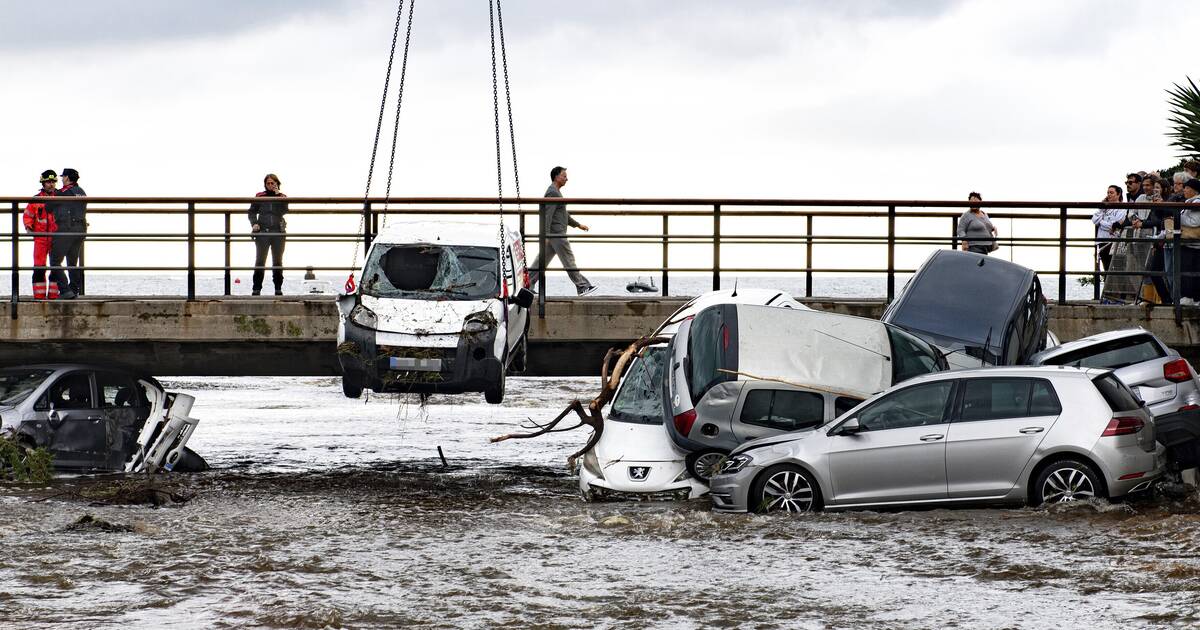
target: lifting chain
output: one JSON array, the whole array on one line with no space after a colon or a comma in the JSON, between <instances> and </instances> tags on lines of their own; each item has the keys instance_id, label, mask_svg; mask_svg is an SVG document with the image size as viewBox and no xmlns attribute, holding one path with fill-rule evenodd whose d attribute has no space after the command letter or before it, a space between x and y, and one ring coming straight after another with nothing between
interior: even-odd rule
<instances>
[{"instance_id":1,"label":"lifting chain","mask_svg":"<svg viewBox=\"0 0 1200 630\"><path fill-rule=\"evenodd\" d=\"M501 0L489 0L489 26L490 36L494 126L497 167L499 230L503 290L507 292L507 279L509 275L509 259L506 255L506 236L504 224L501 126L500 125L496 47L496 31L499 30L501 59L505 89L506 105L512 153L515 188L518 204L518 212L520 212L520 192L512 108L511 93L502 18Z\"/></svg>"}]
</instances>

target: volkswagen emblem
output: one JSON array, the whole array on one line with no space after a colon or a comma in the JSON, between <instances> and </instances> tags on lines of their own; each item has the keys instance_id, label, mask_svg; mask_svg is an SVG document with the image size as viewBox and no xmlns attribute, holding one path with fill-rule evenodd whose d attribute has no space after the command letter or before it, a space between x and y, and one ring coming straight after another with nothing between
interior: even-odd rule
<instances>
[{"instance_id":1,"label":"volkswagen emblem","mask_svg":"<svg viewBox=\"0 0 1200 630\"><path fill-rule=\"evenodd\" d=\"M628 474L631 481L645 481L648 477L650 470L650 466L628 466Z\"/></svg>"}]
</instances>

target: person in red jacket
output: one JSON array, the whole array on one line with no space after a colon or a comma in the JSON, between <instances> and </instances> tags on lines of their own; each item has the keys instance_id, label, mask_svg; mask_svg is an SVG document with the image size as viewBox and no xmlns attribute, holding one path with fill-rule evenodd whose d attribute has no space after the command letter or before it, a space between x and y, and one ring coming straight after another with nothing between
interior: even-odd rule
<instances>
[{"instance_id":1,"label":"person in red jacket","mask_svg":"<svg viewBox=\"0 0 1200 630\"><path fill-rule=\"evenodd\" d=\"M31 203L26 206L23 217L23 223L27 232L40 235L34 237L34 252L33 263L35 267L43 267L33 271L33 280L36 297L38 284L42 289L41 294L45 295L46 267L51 248L53 237L49 235L57 231L57 222L52 212L47 209L44 203ZM56 196L57 173L53 170L47 170L41 173L40 181L43 187L34 196L41 197Z\"/></svg>"}]
</instances>

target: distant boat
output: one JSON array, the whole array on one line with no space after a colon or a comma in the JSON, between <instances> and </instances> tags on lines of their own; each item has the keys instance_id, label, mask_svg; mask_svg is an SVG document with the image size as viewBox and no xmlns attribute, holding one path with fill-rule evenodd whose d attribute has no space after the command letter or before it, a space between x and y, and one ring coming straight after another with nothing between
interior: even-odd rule
<instances>
[{"instance_id":1,"label":"distant boat","mask_svg":"<svg viewBox=\"0 0 1200 630\"><path fill-rule=\"evenodd\" d=\"M648 282L639 277L625 286L628 293L657 293L659 290L654 283L653 277L648 277Z\"/></svg>"}]
</instances>

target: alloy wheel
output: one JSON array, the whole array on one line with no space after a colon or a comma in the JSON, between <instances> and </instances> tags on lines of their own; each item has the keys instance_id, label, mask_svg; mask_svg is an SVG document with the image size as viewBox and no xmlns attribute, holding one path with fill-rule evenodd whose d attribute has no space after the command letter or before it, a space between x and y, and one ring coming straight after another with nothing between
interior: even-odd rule
<instances>
[{"instance_id":1,"label":"alloy wheel","mask_svg":"<svg viewBox=\"0 0 1200 630\"><path fill-rule=\"evenodd\" d=\"M1065 467L1054 471L1047 477L1042 489L1042 502L1065 502L1088 499L1096 496L1095 489L1091 480L1087 474L1076 468Z\"/></svg>"},{"instance_id":2,"label":"alloy wheel","mask_svg":"<svg viewBox=\"0 0 1200 630\"><path fill-rule=\"evenodd\" d=\"M710 481L713 476L717 474L726 457L723 453L713 451L701 454L695 460L693 467L697 477L702 481L706 483Z\"/></svg>"},{"instance_id":3,"label":"alloy wheel","mask_svg":"<svg viewBox=\"0 0 1200 630\"><path fill-rule=\"evenodd\" d=\"M789 470L784 470L771 475L763 486L763 500L765 504L763 510L767 512L778 511L785 511L791 513L807 512L812 510L814 497L813 489L804 475L797 471Z\"/></svg>"}]
</instances>

